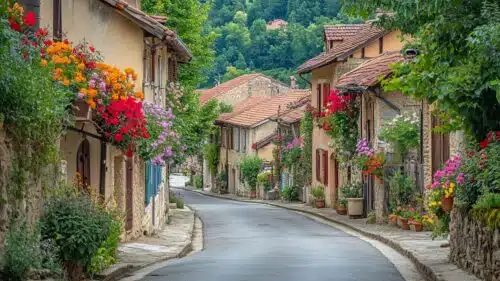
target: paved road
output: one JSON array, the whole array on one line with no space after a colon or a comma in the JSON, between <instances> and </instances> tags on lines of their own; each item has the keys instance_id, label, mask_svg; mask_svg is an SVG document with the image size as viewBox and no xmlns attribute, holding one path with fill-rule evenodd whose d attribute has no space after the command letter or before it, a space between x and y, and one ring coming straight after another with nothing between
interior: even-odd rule
<instances>
[{"instance_id":1,"label":"paved road","mask_svg":"<svg viewBox=\"0 0 500 281\"><path fill-rule=\"evenodd\" d=\"M322 224L290 211L256 204L250 204L218 199L182 190L173 190L185 198L185 202L196 210L204 223L204 250L191 256L172 262L167 266L152 273L142 280L147 281L320 281L403 281L402 277L392 263L368 243L347 234L339 230Z\"/></svg>"}]
</instances>

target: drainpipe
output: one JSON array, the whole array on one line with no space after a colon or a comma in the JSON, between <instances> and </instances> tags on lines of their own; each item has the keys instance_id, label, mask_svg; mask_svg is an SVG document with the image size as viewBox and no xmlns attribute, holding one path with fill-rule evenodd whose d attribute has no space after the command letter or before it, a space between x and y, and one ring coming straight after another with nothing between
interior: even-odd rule
<instances>
[{"instance_id":1,"label":"drainpipe","mask_svg":"<svg viewBox=\"0 0 500 281\"><path fill-rule=\"evenodd\" d=\"M100 194L104 199L105 197L105 189L106 173L107 167L106 169L107 155L107 145L105 141L101 140L100 145L100 152L101 150L100 157L100 179L99 188Z\"/></svg>"}]
</instances>

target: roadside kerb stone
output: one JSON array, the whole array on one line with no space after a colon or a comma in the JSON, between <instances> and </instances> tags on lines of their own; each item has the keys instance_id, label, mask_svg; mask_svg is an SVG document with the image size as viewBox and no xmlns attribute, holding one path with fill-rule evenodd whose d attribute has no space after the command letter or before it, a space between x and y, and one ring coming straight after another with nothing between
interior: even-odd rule
<instances>
[{"instance_id":1,"label":"roadside kerb stone","mask_svg":"<svg viewBox=\"0 0 500 281\"><path fill-rule=\"evenodd\" d=\"M337 215L334 209L316 209L301 203L287 203L279 201L268 201L242 198L231 194L217 194L205 191L197 190L187 187L174 187L181 189L196 192L200 194L227 200L232 200L249 203L263 204L309 214L333 222L351 229L365 236L379 241L391 247L412 261L424 277L429 281L478 281L481 280L460 269L449 261L449 248L444 248L440 247L448 240L440 239L432 240L429 232L421 232L419 233L401 230L392 226L375 224L366 224L366 219L351 220L346 216Z\"/></svg>"},{"instance_id":2,"label":"roadside kerb stone","mask_svg":"<svg viewBox=\"0 0 500 281\"><path fill-rule=\"evenodd\" d=\"M184 209L178 209L172 210L172 215L170 219L170 223L161 232L154 236L150 237L142 237L136 240L121 244L117 251L117 263L103 272L94 276L97 279L105 281L116 281L130 275L134 272L157 263L186 256L192 249L195 219L197 216L195 212L186 206Z\"/></svg>"}]
</instances>

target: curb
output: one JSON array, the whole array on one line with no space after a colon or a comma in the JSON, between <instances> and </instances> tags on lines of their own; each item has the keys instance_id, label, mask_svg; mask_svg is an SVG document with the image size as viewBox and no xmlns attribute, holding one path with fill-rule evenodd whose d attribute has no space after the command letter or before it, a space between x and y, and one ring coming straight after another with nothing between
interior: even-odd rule
<instances>
[{"instance_id":1,"label":"curb","mask_svg":"<svg viewBox=\"0 0 500 281\"><path fill-rule=\"evenodd\" d=\"M164 262L170 260L183 258L192 251L192 246L196 219L198 216L195 210L186 205L184 206L194 212L193 227L191 233L191 238L189 243L185 245L181 251L177 255L173 257L163 258L156 261L143 264L136 266L129 264L127 264L106 276L96 276L99 280L106 281L117 281L121 279L129 276L133 273L140 270L158 263Z\"/></svg>"},{"instance_id":2,"label":"curb","mask_svg":"<svg viewBox=\"0 0 500 281\"><path fill-rule=\"evenodd\" d=\"M343 226L359 233L365 236L383 243L387 245L412 261L419 271L427 281L445 281L444 279L438 278L430 266L424 264L414 256L412 252L403 248L397 243L389 239L379 235L374 234L358 228L354 226L317 213L306 210L298 209L291 207L284 206L270 202L259 202L246 199L230 198L216 194L212 194L207 192L181 187L176 187L174 188L192 192L211 197L233 201L265 205L271 206L311 215Z\"/></svg>"}]
</instances>

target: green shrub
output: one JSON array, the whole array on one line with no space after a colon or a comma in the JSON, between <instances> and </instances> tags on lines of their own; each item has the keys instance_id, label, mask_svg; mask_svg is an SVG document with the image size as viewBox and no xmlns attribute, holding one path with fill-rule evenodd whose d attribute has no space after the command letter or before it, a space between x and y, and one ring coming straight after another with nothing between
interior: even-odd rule
<instances>
[{"instance_id":1,"label":"green shrub","mask_svg":"<svg viewBox=\"0 0 500 281\"><path fill-rule=\"evenodd\" d=\"M272 187L271 181L272 173L271 171L265 171L267 172L263 172L258 175L257 180L264 188L264 191L270 191Z\"/></svg>"},{"instance_id":2,"label":"green shrub","mask_svg":"<svg viewBox=\"0 0 500 281\"><path fill-rule=\"evenodd\" d=\"M177 198L176 203L176 207L179 209L183 209L184 207L184 200L181 198Z\"/></svg>"},{"instance_id":3,"label":"green shrub","mask_svg":"<svg viewBox=\"0 0 500 281\"><path fill-rule=\"evenodd\" d=\"M262 164L262 160L256 156L251 156L253 157L244 157L240 164L240 168L242 177L243 180L247 183L251 190L256 190L257 184L257 177L261 169Z\"/></svg>"},{"instance_id":4,"label":"green shrub","mask_svg":"<svg viewBox=\"0 0 500 281\"><path fill-rule=\"evenodd\" d=\"M174 194L171 190L169 193L169 203L175 203L177 202L177 198L175 194L175 192Z\"/></svg>"},{"instance_id":5,"label":"green shrub","mask_svg":"<svg viewBox=\"0 0 500 281\"><path fill-rule=\"evenodd\" d=\"M108 236L96 253L92 258L90 263L87 267L87 272L94 274L102 271L108 268L116 262L116 249L118 248L120 241L121 229L121 225L119 221L113 220L110 228Z\"/></svg>"},{"instance_id":6,"label":"green shrub","mask_svg":"<svg viewBox=\"0 0 500 281\"><path fill-rule=\"evenodd\" d=\"M317 199L321 200L325 198L325 196L324 187L320 185L320 186L315 187L311 189L311 193L314 198Z\"/></svg>"},{"instance_id":7,"label":"green shrub","mask_svg":"<svg viewBox=\"0 0 500 281\"><path fill-rule=\"evenodd\" d=\"M359 182L355 182L357 183L351 183L343 185L340 189L341 192L344 198L361 198L363 197L363 193L362 184Z\"/></svg>"},{"instance_id":8,"label":"green shrub","mask_svg":"<svg viewBox=\"0 0 500 281\"><path fill-rule=\"evenodd\" d=\"M40 237L38 233L29 229L27 225L26 221L12 221L9 225L8 233L6 233L5 244L3 259L3 270L5 275L5 279L15 281L24 279L29 270L42 267L41 266Z\"/></svg>"},{"instance_id":9,"label":"green shrub","mask_svg":"<svg viewBox=\"0 0 500 281\"><path fill-rule=\"evenodd\" d=\"M202 189L202 177L199 175L195 175L194 178L194 185L196 189Z\"/></svg>"},{"instance_id":10,"label":"green shrub","mask_svg":"<svg viewBox=\"0 0 500 281\"><path fill-rule=\"evenodd\" d=\"M416 191L416 187L414 181L411 177L404 175L399 169L392 177L389 183L389 207L390 211L395 210L399 206L406 206L410 204L413 198Z\"/></svg>"},{"instance_id":11,"label":"green shrub","mask_svg":"<svg viewBox=\"0 0 500 281\"><path fill-rule=\"evenodd\" d=\"M298 190L297 186L286 186L281 192L281 197L286 200L291 201L296 201L299 199L298 194Z\"/></svg>"},{"instance_id":12,"label":"green shrub","mask_svg":"<svg viewBox=\"0 0 500 281\"><path fill-rule=\"evenodd\" d=\"M44 207L44 212L40 220L42 239L53 239L56 243L59 249L60 258L64 263L70 280L76 280L80 278L83 273L83 269L90 264L92 259L109 235L113 220L111 215L91 201L89 197L85 195L79 195L75 196L61 196L49 198Z\"/></svg>"},{"instance_id":13,"label":"green shrub","mask_svg":"<svg viewBox=\"0 0 500 281\"><path fill-rule=\"evenodd\" d=\"M491 193L487 192L482 195L474 205L474 209L487 209L500 208L500 193Z\"/></svg>"},{"instance_id":14,"label":"green shrub","mask_svg":"<svg viewBox=\"0 0 500 281\"><path fill-rule=\"evenodd\" d=\"M219 147L215 144L209 144L205 146L204 151L204 156L207 161L208 165L208 167L212 176L214 176L217 174L217 170L219 163L220 151Z\"/></svg>"}]
</instances>

